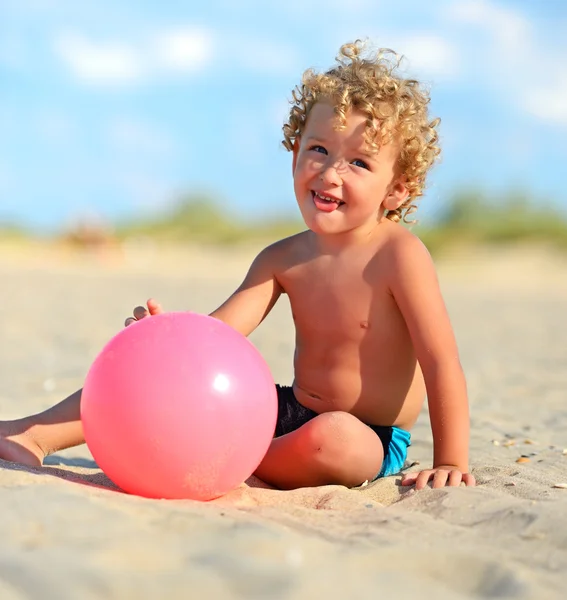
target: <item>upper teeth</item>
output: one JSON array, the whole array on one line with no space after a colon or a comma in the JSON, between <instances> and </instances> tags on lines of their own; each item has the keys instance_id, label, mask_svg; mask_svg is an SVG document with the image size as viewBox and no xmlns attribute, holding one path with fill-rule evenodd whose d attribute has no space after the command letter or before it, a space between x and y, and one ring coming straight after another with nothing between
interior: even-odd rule
<instances>
[{"instance_id":1,"label":"upper teeth","mask_svg":"<svg viewBox=\"0 0 567 600\"><path fill-rule=\"evenodd\" d=\"M315 192L315 195L324 200L331 202L339 202L333 198L327 197L319 193Z\"/></svg>"}]
</instances>

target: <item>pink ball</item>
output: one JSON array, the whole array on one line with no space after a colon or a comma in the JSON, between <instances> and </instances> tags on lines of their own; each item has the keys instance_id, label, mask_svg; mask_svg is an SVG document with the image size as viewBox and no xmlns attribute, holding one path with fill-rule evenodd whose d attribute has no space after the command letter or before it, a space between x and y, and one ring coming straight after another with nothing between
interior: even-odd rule
<instances>
[{"instance_id":1,"label":"pink ball","mask_svg":"<svg viewBox=\"0 0 567 600\"><path fill-rule=\"evenodd\" d=\"M86 442L97 464L114 483L128 493L154 498L209 500L224 494L241 484L255 471L267 451L273 437L277 415L277 398L275 384L265 361L248 339L221 321L204 315L184 312L164 314L143 319L122 330L110 340L95 360L87 375L81 399L81 416Z\"/></svg>"}]
</instances>

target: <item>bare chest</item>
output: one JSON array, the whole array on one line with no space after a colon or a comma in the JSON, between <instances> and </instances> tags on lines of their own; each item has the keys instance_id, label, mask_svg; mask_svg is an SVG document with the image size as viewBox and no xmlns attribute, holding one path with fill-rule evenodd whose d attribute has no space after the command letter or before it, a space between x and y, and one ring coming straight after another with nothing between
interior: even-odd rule
<instances>
[{"instance_id":1,"label":"bare chest","mask_svg":"<svg viewBox=\"0 0 567 600\"><path fill-rule=\"evenodd\" d=\"M334 337L357 339L371 332L376 333L381 321L380 317L388 310L391 300L384 277L359 265L339 265L331 263L327 265L304 265L290 270L284 274L281 282L289 298L295 324L299 334L304 333L315 334L328 339Z\"/></svg>"}]
</instances>

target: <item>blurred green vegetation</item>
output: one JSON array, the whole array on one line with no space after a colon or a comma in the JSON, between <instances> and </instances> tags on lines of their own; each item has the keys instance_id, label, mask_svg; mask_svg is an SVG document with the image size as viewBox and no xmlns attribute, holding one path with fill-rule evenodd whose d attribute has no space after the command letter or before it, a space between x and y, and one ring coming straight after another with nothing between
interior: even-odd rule
<instances>
[{"instance_id":1,"label":"blurred green vegetation","mask_svg":"<svg viewBox=\"0 0 567 600\"><path fill-rule=\"evenodd\" d=\"M528 194L509 192L501 197L479 191L469 190L455 195L446 202L434 218L422 218L419 209L415 215L417 222L411 230L422 239L432 254L437 255L458 247L477 245L506 245L532 243L567 250L567 211L533 200ZM145 238L153 241L176 244L207 243L213 245L234 245L249 242L270 242L293 234L306 228L299 216L282 215L270 218L244 219L210 195L188 195L179 199L167 210L140 218L132 218L116 224L111 231L98 231L83 223L81 230L60 232L60 239L71 240L74 245L93 245L110 237L119 241L135 238ZM0 241L15 241L29 239L33 236L13 223L0 223Z\"/></svg>"},{"instance_id":2,"label":"blurred green vegetation","mask_svg":"<svg viewBox=\"0 0 567 600\"><path fill-rule=\"evenodd\" d=\"M8 241L8 242L24 240L30 237L30 234L22 227L14 223L8 222L4 222L0 221L0 241Z\"/></svg>"},{"instance_id":3,"label":"blurred green vegetation","mask_svg":"<svg viewBox=\"0 0 567 600\"><path fill-rule=\"evenodd\" d=\"M168 210L155 215L118 224L114 233L120 239L136 237L144 237L159 241L178 243L204 242L227 245L251 241L269 239L280 239L302 230L302 222L297 218L282 215L266 219L241 219L235 213L213 198L205 196L188 196L181 199Z\"/></svg>"},{"instance_id":4,"label":"blurred green vegetation","mask_svg":"<svg viewBox=\"0 0 567 600\"><path fill-rule=\"evenodd\" d=\"M417 222L412 229L424 242L433 254L437 254L456 246L471 245L497 245L528 242L552 245L567 250L567 213L533 201L526 194L509 192L503 197L497 198L479 191L469 191L454 195L446 204L435 220L428 224L420 223L420 212L415 213ZM212 198L187 196L183 198L168 211L156 217L128 223L118 227L116 232L120 239L137 236L173 242L206 242L220 244L234 244L249 241L279 239L305 229L299 216L295 218L287 216L268 220L243 220Z\"/></svg>"},{"instance_id":5,"label":"blurred green vegetation","mask_svg":"<svg viewBox=\"0 0 567 600\"><path fill-rule=\"evenodd\" d=\"M475 245L507 245L532 243L567 250L567 213L552 205L533 201L527 194L510 192L500 199L480 192L468 191L453 196L434 223L430 225L417 224L413 230L424 242L433 255L458 246Z\"/></svg>"}]
</instances>

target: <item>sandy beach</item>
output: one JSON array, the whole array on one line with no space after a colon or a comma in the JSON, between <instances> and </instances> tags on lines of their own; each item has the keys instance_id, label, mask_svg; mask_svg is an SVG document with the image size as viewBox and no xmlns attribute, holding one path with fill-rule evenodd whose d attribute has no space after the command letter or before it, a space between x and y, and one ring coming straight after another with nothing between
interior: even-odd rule
<instances>
[{"instance_id":1,"label":"sandy beach","mask_svg":"<svg viewBox=\"0 0 567 600\"><path fill-rule=\"evenodd\" d=\"M284 492L262 488L254 479L212 503L142 499L118 492L98 468L85 446L51 456L41 468L27 468L0 460L0 598L83 599L209 598L282 599L356 599L432 597L438 599L484 598L563 599L567 591L567 258L538 250L467 251L438 261L440 280L455 329L468 382L471 407L471 463L479 487L415 491L400 486L400 477L390 477L353 491L337 486ZM150 296L158 298L167 310L211 311L239 284L256 249L228 250L199 249L166 251L143 245L95 254L78 254L55 248L31 247L24 251L6 247L0 254L0 334L0 417L14 418L44 409L79 388L92 361L109 338L119 330L130 310ZM269 363L276 381L289 384L292 376L293 330L286 298L282 300L251 338ZM431 464L432 440L426 409L414 430L408 460L414 470Z\"/></svg>"}]
</instances>

